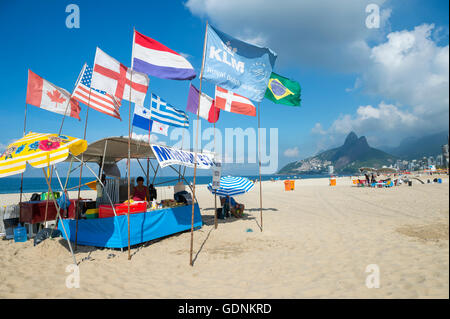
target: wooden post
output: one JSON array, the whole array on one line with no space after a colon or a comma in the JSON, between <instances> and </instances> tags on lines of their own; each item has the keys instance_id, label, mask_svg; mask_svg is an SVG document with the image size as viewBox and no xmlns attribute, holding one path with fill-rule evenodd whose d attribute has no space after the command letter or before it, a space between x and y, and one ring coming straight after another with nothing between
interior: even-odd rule
<instances>
[{"instance_id":1,"label":"wooden post","mask_svg":"<svg viewBox=\"0 0 450 319\"><path fill-rule=\"evenodd\" d=\"M133 26L133 41L132 52L130 72L130 80L129 109L129 115L128 128L129 132L128 141L128 159L127 163L128 183L128 200L127 211L128 233L128 260L131 260L130 243L130 203L129 201L131 196L130 187L130 172L131 174L130 168L131 156L130 152L131 144L131 108L132 86L133 64L134 39L135 33L135 29Z\"/></svg>"},{"instance_id":2,"label":"wooden post","mask_svg":"<svg viewBox=\"0 0 450 319\"><path fill-rule=\"evenodd\" d=\"M218 226L217 205L217 193L216 195L217 190L215 190L214 195L215 210L215 214L214 221L215 228L216 230ZM214 132L213 130L214 146L214 154L218 154L216 153L215 136L215 121L213 126ZM214 181L214 176L213 179Z\"/></svg>"},{"instance_id":3,"label":"wooden post","mask_svg":"<svg viewBox=\"0 0 450 319\"><path fill-rule=\"evenodd\" d=\"M21 212L21 207L23 192L23 175L24 173L22 171L21 176L20 192L19 207L19 217ZM26 128L27 110L27 103L25 103L25 110L24 121L23 138L26 134Z\"/></svg>"},{"instance_id":4,"label":"wooden post","mask_svg":"<svg viewBox=\"0 0 450 319\"><path fill-rule=\"evenodd\" d=\"M81 182L83 169L83 165L81 165L80 170L79 181L79 185L77 199L78 199L74 209L75 213L76 222L75 241L75 252L77 249L77 245L78 225L78 213L80 205L80 201L81 197L80 198L81 186ZM88 98L88 107L87 109L84 127L83 141L84 140L86 139L87 125L88 121L88 117L90 106L89 107L90 102L91 92L92 88L90 88ZM82 153L81 158L82 163L84 159L84 153Z\"/></svg>"},{"instance_id":5,"label":"wooden post","mask_svg":"<svg viewBox=\"0 0 450 319\"><path fill-rule=\"evenodd\" d=\"M198 136L198 130L199 124L198 126L199 116L200 100L202 89L202 80L204 64L206 47L207 34L208 26L208 22L206 22L206 27L205 32L204 43L203 54L201 70L199 80L200 80L199 91L199 97L197 113L197 124L195 141L194 160L194 166L193 189L193 200L192 205L191 226L191 230L190 253L190 265L193 266L193 239L194 219L195 197L196 176L197 162L197 158Z\"/></svg>"},{"instance_id":6,"label":"wooden post","mask_svg":"<svg viewBox=\"0 0 450 319\"><path fill-rule=\"evenodd\" d=\"M260 140L260 101L258 104L258 154L259 170L260 198L260 223L261 223L260 227L261 233L263 230L263 221L262 202L262 190L261 171L261 159Z\"/></svg>"},{"instance_id":7,"label":"wooden post","mask_svg":"<svg viewBox=\"0 0 450 319\"><path fill-rule=\"evenodd\" d=\"M62 130L65 118L70 104L70 99L69 99L66 105L66 108L63 117L60 127L58 135L60 135L62 132ZM83 73L87 65L85 62L81 71L78 76L77 80L74 87L72 91L71 98L73 94L81 76Z\"/></svg>"}]
</instances>

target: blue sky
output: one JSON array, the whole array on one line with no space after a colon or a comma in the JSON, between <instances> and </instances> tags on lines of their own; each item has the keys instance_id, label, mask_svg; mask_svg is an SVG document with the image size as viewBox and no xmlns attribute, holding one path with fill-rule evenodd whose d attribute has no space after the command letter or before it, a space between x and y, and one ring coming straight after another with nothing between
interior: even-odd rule
<instances>
[{"instance_id":1,"label":"blue sky","mask_svg":"<svg viewBox=\"0 0 450 319\"><path fill-rule=\"evenodd\" d=\"M0 146L4 146L22 135L28 69L71 92L84 61L92 65L97 46L126 65L130 65L133 27L178 52L185 54L199 74L206 20L223 31L238 38L269 47L279 54L274 71L297 81L302 85L302 107L298 108L273 104L265 99L261 104L261 126L278 128L279 166L340 144L350 130L367 137L373 146L394 145L405 137L448 129L448 119L442 120L443 115L448 117L448 67L443 71L443 59L448 56L448 35L449 31L448 2L408 0L388 1L318 1L308 2L278 1L273 3L250 0L211 1L205 0L173 1L1 1L0 6L0 31L3 43L0 57L3 62L0 90ZM122 121L94 111L89 112L87 139L90 142L106 136L128 134L128 102L124 101L121 109ZM151 78L149 91L156 93L178 108L185 110L189 85L189 81L174 81ZM30 105L28 109L27 131L54 132L58 130L62 117ZM257 118L222 112L217 127L222 130L227 127L257 127ZM370 3L379 3L382 19L380 29L367 29L365 6ZM86 107L82 104L81 122L71 118L66 120L63 133L82 138ZM72 2L80 7L80 29L68 29L65 24L66 16L65 8ZM426 88L429 79L441 79L432 87L433 98L429 101L420 90ZM254 165L237 165L229 169L250 174L257 173ZM214 97L214 85L204 82L204 91ZM399 63L397 50L399 45L410 46L400 50L403 57ZM162 136L158 136L159 141L169 141ZM211 125L203 120L203 128ZM198 78L192 82L198 87ZM394 32L397 36L387 37Z\"/></svg>"}]
</instances>

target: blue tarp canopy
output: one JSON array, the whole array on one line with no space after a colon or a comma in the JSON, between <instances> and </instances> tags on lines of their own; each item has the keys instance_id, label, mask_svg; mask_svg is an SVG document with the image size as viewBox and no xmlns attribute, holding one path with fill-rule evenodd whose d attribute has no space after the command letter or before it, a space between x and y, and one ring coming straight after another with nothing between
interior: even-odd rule
<instances>
[{"instance_id":1,"label":"blue tarp canopy","mask_svg":"<svg viewBox=\"0 0 450 319\"><path fill-rule=\"evenodd\" d=\"M130 245L134 245L191 229L191 220L192 206L188 205L140 213L130 214ZM78 220L78 230L77 243L81 245L112 248L122 248L128 246L128 228L127 215L122 215L107 218L87 219L82 219ZM75 241L76 224L76 220L63 219L70 241ZM202 221L198 204L195 204L194 213L194 228L198 228L202 226ZM61 219L58 226L61 230Z\"/></svg>"}]
</instances>

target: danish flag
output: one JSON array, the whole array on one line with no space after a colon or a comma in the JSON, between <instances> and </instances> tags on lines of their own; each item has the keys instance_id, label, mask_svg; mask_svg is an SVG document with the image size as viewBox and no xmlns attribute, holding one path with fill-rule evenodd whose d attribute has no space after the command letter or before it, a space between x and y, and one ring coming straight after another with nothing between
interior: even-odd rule
<instances>
[{"instance_id":1,"label":"danish flag","mask_svg":"<svg viewBox=\"0 0 450 319\"><path fill-rule=\"evenodd\" d=\"M132 70L110 56L97 47L91 85L97 89L108 92L116 97L120 101L123 99L133 102L139 105L143 105L149 84L149 79L146 74L135 71ZM131 86L131 93L130 90L130 84Z\"/></svg>"},{"instance_id":2,"label":"danish flag","mask_svg":"<svg viewBox=\"0 0 450 319\"><path fill-rule=\"evenodd\" d=\"M252 116L256 116L256 108L249 99L233 92L220 87L216 85L215 96L215 107L221 109L225 111L247 115Z\"/></svg>"}]
</instances>

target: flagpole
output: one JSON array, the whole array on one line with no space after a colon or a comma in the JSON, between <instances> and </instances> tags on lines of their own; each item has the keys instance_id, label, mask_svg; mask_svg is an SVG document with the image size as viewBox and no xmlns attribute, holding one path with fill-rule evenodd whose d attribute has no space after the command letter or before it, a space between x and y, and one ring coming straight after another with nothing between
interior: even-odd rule
<instances>
[{"instance_id":1,"label":"flagpole","mask_svg":"<svg viewBox=\"0 0 450 319\"><path fill-rule=\"evenodd\" d=\"M200 101L201 94L202 90L202 79L205 59L206 45L208 25L208 21L206 21L206 26L204 39L204 43L202 63L200 75L199 80L200 80L199 91L199 96L197 112L197 123L195 143L194 158L194 166L193 189L192 213L191 218L191 231L190 252L190 265L193 266L193 239L194 217L194 210L196 198L195 193L196 180L197 158L198 136L199 119Z\"/></svg>"},{"instance_id":2,"label":"flagpole","mask_svg":"<svg viewBox=\"0 0 450 319\"><path fill-rule=\"evenodd\" d=\"M19 209L19 216L21 212L21 207L23 192L23 175L24 173L22 171L21 176L20 192ZM26 129L27 111L27 103L26 101L25 106L24 123L23 135L24 137L26 133Z\"/></svg>"},{"instance_id":3,"label":"flagpole","mask_svg":"<svg viewBox=\"0 0 450 319\"><path fill-rule=\"evenodd\" d=\"M149 124L148 141L149 146L150 148L151 136L151 100L150 102L150 109ZM151 158L147 157L147 188L149 188L149 167L150 159Z\"/></svg>"},{"instance_id":4,"label":"flagpole","mask_svg":"<svg viewBox=\"0 0 450 319\"><path fill-rule=\"evenodd\" d=\"M64 122L70 102L71 99L69 99L66 105L66 107L61 124L58 135L61 135L62 130ZM75 85L72 91L72 93L70 97L72 97L73 94L75 90L77 84L80 78L84 71L86 66L86 62L85 62L81 71L78 76L77 81L76 79Z\"/></svg>"},{"instance_id":5,"label":"flagpole","mask_svg":"<svg viewBox=\"0 0 450 319\"><path fill-rule=\"evenodd\" d=\"M261 233L263 230L263 222L262 203L262 191L261 172L261 159L260 140L260 102L258 102L258 154L259 172L259 176L260 196L260 221L261 223L260 227Z\"/></svg>"},{"instance_id":6,"label":"flagpole","mask_svg":"<svg viewBox=\"0 0 450 319\"><path fill-rule=\"evenodd\" d=\"M215 212L214 222L215 226L215 228L216 230L218 226L217 213L217 192L216 194L217 188L216 191L214 193ZM215 136L215 121L213 126L214 150L214 154L216 154ZM214 176L213 179L214 181Z\"/></svg>"},{"instance_id":7,"label":"flagpole","mask_svg":"<svg viewBox=\"0 0 450 319\"><path fill-rule=\"evenodd\" d=\"M81 164L80 169L78 193L77 198L78 200L75 207L76 228L75 237L75 252L77 249L77 244L78 224L78 215L80 204L81 196L80 198L81 186L81 182L83 167ZM89 91L87 112L85 120L84 129L83 140L86 140L87 125L88 121L88 117L90 106L90 100L92 87L90 87ZM84 157L84 153L81 154L81 160L83 164Z\"/></svg>"},{"instance_id":8,"label":"flagpole","mask_svg":"<svg viewBox=\"0 0 450 319\"><path fill-rule=\"evenodd\" d=\"M132 52L130 72L130 81L129 110L129 114L128 129L129 133L128 142L128 160L127 164L128 182L128 200L127 211L128 233L128 260L131 260L130 243L130 198L131 194L130 189L130 164L131 158L130 160L131 154L130 155L131 141L131 106L132 86L133 64L133 56L134 46L135 38L134 40L135 33L135 29L133 26L133 41Z\"/></svg>"}]
</instances>

